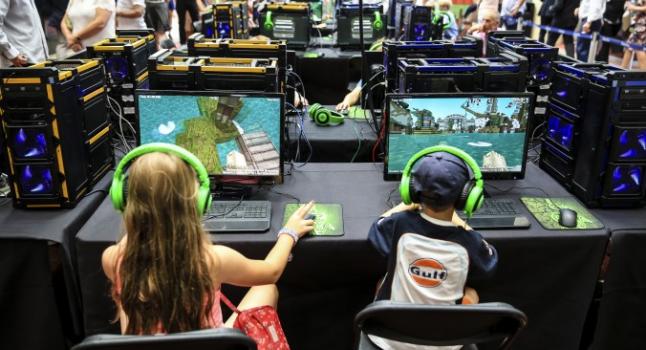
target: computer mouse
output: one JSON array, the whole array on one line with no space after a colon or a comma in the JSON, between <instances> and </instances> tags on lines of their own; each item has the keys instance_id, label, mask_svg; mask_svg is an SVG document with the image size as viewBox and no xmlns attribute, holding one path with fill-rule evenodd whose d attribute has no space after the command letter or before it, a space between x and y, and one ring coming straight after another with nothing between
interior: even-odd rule
<instances>
[{"instance_id":1,"label":"computer mouse","mask_svg":"<svg viewBox=\"0 0 646 350\"><path fill-rule=\"evenodd\" d=\"M316 218L316 214L312 213L310 213L303 219L308 220L315 220Z\"/></svg>"},{"instance_id":2,"label":"computer mouse","mask_svg":"<svg viewBox=\"0 0 646 350\"><path fill-rule=\"evenodd\" d=\"M571 209L567 208L561 208L559 211L559 224L565 227L570 227L568 228L576 227L577 225L577 212Z\"/></svg>"}]
</instances>

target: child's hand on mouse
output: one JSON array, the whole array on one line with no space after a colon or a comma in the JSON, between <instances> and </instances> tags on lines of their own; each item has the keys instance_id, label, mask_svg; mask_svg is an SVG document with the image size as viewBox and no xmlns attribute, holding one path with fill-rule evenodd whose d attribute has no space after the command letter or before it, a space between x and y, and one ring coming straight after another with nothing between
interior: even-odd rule
<instances>
[{"instance_id":1,"label":"child's hand on mouse","mask_svg":"<svg viewBox=\"0 0 646 350\"><path fill-rule=\"evenodd\" d=\"M307 205L301 206L291 215L289 219L285 225L285 227L294 231L301 237L309 232L314 229L314 220L306 220L305 218L314 206L314 201L310 201Z\"/></svg>"}]
</instances>

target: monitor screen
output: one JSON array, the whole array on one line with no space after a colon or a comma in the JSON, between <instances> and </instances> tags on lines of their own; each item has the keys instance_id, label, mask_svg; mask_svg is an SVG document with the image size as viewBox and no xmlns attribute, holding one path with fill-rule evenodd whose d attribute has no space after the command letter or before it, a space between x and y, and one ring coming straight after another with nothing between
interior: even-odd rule
<instances>
[{"instance_id":1,"label":"monitor screen","mask_svg":"<svg viewBox=\"0 0 646 350\"><path fill-rule=\"evenodd\" d=\"M281 148L283 117L283 95L277 94L219 94L207 92L138 91L137 98L139 118L139 143L164 142L178 145L192 152L202 161L211 176L281 176Z\"/></svg>"},{"instance_id":2,"label":"monitor screen","mask_svg":"<svg viewBox=\"0 0 646 350\"><path fill-rule=\"evenodd\" d=\"M409 158L417 152L427 147L444 144L460 148L472 156L481 168L484 178L522 178L524 174L527 142L527 125L531 111L530 101L532 95L527 93L503 93L497 94L474 93L464 94L388 95L388 117L387 152L385 168L385 178L391 180L399 178Z\"/></svg>"}]
</instances>

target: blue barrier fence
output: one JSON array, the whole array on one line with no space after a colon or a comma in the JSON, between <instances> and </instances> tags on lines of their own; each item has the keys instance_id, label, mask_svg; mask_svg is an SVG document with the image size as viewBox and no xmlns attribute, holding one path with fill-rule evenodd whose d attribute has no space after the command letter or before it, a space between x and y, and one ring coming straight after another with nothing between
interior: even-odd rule
<instances>
[{"instance_id":1,"label":"blue barrier fence","mask_svg":"<svg viewBox=\"0 0 646 350\"><path fill-rule=\"evenodd\" d=\"M546 25L537 24L530 21L523 21L524 26L531 26L539 28L549 32L555 32L560 34L588 40L594 40L596 36L600 41L638 51L646 51L646 46L636 45L632 44L610 37L599 35L594 35L577 32Z\"/></svg>"}]
</instances>

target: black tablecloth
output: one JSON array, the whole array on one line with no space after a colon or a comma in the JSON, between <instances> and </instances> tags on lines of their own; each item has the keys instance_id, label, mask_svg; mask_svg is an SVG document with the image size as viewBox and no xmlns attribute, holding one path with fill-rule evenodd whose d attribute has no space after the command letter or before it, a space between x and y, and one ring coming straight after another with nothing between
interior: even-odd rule
<instances>
[{"instance_id":1,"label":"black tablecloth","mask_svg":"<svg viewBox=\"0 0 646 350\"><path fill-rule=\"evenodd\" d=\"M105 196L105 192L111 180L111 173L96 185L92 193L80 201L74 209L46 210L26 210L16 209L9 203L0 206L0 245L4 251L18 250L17 255L9 254L3 257L2 270L10 278L0 279L0 290L9 294L16 278L22 278L20 273L29 273L35 280L35 285L46 282L37 280L51 275L46 261L48 257L46 248L42 257L42 248L49 241L61 244L63 272L67 297L70 310L60 310L60 312L69 312L72 320L72 328L76 336L82 335L80 300L75 266L74 237L83 224L90 218ZM52 312L43 313L51 307L49 298L41 296L41 291L31 290L35 292L22 294L20 303L26 307L19 309L12 308L10 313L0 312L1 324L10 324L16 320L23 320L26 314L32 318L45 317L48 322L33 322L25 324L25 331L46 334L52 330L36 328L39 324L54 329L62 322ZM30 261L31 270L13 271L13 269L23 269L20 261L28 252L19 249L29 249L30 245L35 250L32 255L34 261ZM38 240L44 243L26 243L18 240ZM12 333L18 342L25 334ZM5 304L6 300L0 298L0 305ZM46 340L41 346L48 348ZM9 341L5 336L1 342Z\"/></svg>"},{"instance_id":2,"label":"black tablecloth","mask_svg":"<svg viewBox=\"0 0 646 350\"><path fill-rule=\"evenodd\" d=\"M279 282L280 293L279 310L283 326L294 349L350 349L352 342L351 326L354 315L371 300L378 277L384 273L379 258L367 241L368 229L373 220L387 208L387 197L399 184L382 181L382 165L365 163L361 164L309 164L286 178L284 184L258 193L256 198L272 200L272 229L266 234L223 234L211 237L213 241L233 247L249 257L263 258L275 241L275 235L281 224L284 205L293 201L285 193L298 197L303 201L313 199L321 203L343 203L344 237L306 237L295 248L293 261L289 263ZM596 278L608 237L607 230L546 231L534 219L530 230L508 230L486 231L482 234L498 249L500 257L499 269L488 285L478 288L482 301L501 301L511 303L529 316L529 324L514 347L520 349L576 349L579 343L583 322L592 298ZM77 235L77 247L86 334L119 330L108 322L114 317L114 311L100 261L102 251L119 236L120 218L106 199ZM562 188L535 166L529 164L526 181L495 181L496 187L505 191L499 194L492 187L487 190L494 195L517 198L522 194L541 195L529 187L538 187L552 196L569 196ZM234 299L239 293L233 289Z\"/></svg>"},{"instance_id":3,"label":"black tablecloth","mask_svg":"<svg viewBox=\"0 0 646 350\"><path fill-rule=\"evenodd\" d=\"M646 255L644 251L646 244L646 208L627 210L593 210L594 214L601 218L610 230L611 236L609 250L609 258L607 270L605 274L602 294L599 306L596 328L591 349L599 350L606 349L639 349L646 348L646 282Z\"/></svg>"},{"instance_id":4,"label":"black tablecloth","mask_svg":"<svg viewBox=\"0 0 646 350\"><path fill-rule=\"evenodd\" d=\"M370 127L366 121L347 118L344 123L336 126L318 126L306 115L304 122L304 133L312 148L310 162L351 162L354 157L354 162L368 162L372 161L372 150L377 138L376 134ZM299 133L294 124L289 128L290 148L290 153L292 158L296 155L297 147L300 143L300 157L296 160L305 161L310 155L310 151L304 138L299 138ZM330 109L334 106L326 106Z\"/></svg>"}]
</instances>

